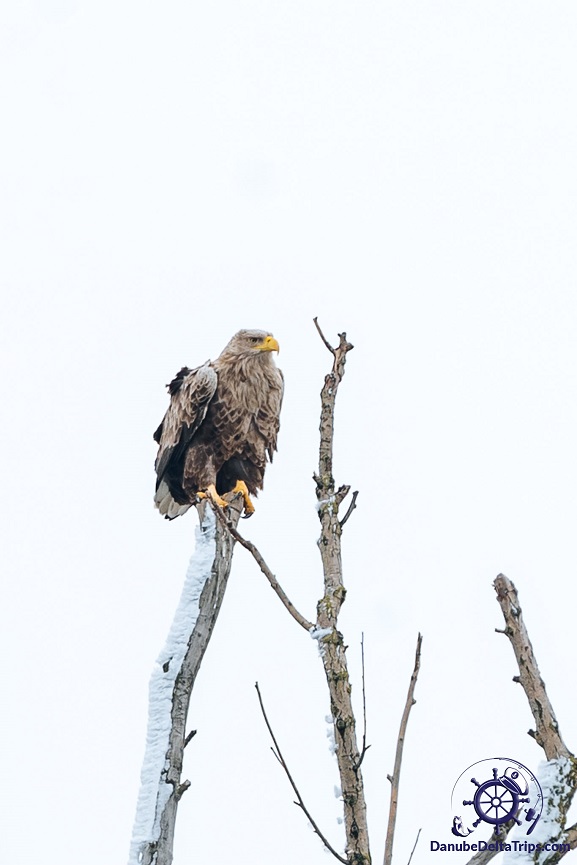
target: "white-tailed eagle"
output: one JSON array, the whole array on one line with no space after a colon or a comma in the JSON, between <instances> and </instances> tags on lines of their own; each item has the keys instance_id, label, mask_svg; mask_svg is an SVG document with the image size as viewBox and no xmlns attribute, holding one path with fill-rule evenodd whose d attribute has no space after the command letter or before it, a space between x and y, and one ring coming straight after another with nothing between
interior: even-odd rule
<instances>
[{"instance_id":1,"label":"white-tailed eagle","mask_svg":"<svg viewBox=\"0 0 577 865\"><path fill-rule=\"evenodd\" d=\"M259 330L240 330L230 341L216 360L194 369L183 367L168 386L170 405L154 436L159 446L155 467L157 475L155 506L169 520L183 514L200 499L208 495L222 507L228 504L221 497L228 492L242 492L245 516L251 516L255 509L248 494L255 495L262 488L267 457L271 462L276 447L283 390L283 375L274 362L272 352L280 349L271 333Z\"/></svg>"}]
</instances>

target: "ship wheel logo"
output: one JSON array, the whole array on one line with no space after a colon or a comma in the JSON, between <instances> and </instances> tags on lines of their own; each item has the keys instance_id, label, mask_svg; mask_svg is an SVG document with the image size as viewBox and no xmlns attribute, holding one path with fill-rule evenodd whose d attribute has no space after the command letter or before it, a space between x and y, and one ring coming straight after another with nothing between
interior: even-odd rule
<instances>
[{"instance_id":1,"label":"ship wheel logo","mask_svg":"<svg viewBox=\"0 0 577 865\"><path fill-rule=\"evenodd\" d=\"M523 790L519 784L520 774L517 770L507 769L503 777L498 777L499 769L493 768L493 778L480 784L475 778L471 778L471 782L477 787L473 801L463 801L463 805L473 805L479 819L472 824L475 829L482 821L497 826L514 818L518 826L522 822L516 818L520 803L529 803L530 799L526 797L521 798L521 794L529 792L526 783Z\"/></svg>"},{"instance_id":2,"label":"ship wheel logo","mask_svg":"<svg viewBox=\"0 0 577 865\"><path fill-rule=\"evenodd\" d=\"M494 827L494 831L498 835L502 825L512 820L519 826L529 823L526 827L526 835L531 834L541 815L543 804L542 790L537 779L531 771L517 761L506 758L495 758L474 764L460 776L453 791L453 800L457 792L464 793L465 775L473 766L481 771L490 772L492 776L481 782L474 777L469 776L469 780L476 788L472 799L462 798L462 806L473 806L477 819L468 828L462 817L454 817L452 830L453 834L464 837L472 832L482 823L486 823Z\"/></svg>"}]
</instances>

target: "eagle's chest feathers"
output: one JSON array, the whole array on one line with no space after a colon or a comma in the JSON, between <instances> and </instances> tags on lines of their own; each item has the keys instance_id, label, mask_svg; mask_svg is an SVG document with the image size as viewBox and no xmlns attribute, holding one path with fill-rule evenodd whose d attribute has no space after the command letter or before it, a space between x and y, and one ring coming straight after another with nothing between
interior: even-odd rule
<instances>
[{"instance_id":1,"label":"eagle's chest feathers","mask_svg":"<svg viewBox=\"0 0 577 865\"><path fill-rule=\"evenodd\" d=\"M249 452L263 460L268 446L276 444L276 434L278 430L278 415L282 390L282 384L277 368L257 358L238 364L234 376L227 376L227 369L219 370L217 391L208 411L207 426L212 426L220 442L221 456L224 460Z\"/></svg>"}]
</instances>

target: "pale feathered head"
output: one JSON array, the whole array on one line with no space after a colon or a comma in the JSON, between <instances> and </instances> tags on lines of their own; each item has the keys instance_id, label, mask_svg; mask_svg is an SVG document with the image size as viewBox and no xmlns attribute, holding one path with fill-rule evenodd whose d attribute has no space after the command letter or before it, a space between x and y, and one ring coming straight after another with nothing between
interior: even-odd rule
<instances>
[{"instance_id":1,"label":"pale feathered head","mask_svg":"<svg viewBox=\"0 0 577 865\"><path fill-rule=\"evenodd\" d=\"M219 357L235 358L239 359L255 356L261 356L265 354L270 357L269 353L273 351L279 352L279 345L276 339L268 332L263 330L245 329L236 333L229 342Z\"/></svg>"}]
</instances>

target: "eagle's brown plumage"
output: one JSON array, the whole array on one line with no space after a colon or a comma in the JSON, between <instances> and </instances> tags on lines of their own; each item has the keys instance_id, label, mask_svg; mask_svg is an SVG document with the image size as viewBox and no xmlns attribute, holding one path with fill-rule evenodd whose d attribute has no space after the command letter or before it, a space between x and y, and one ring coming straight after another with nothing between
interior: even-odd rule
<instances>
[{"instance_id":1,"label":"eagle's brown plumage","mask_svg":"<svg viewBox=\"0 0 577 865\"><path fill-rule=\"evenodd\" d=\"M216 361L207 363L193 370L183 367L168 387L171 398L169 407L153 438L160 444L155 466L157 475L155 505L166 518L171 519L184 513L208 490L220 495L245 485L245 511L249 516L253 509L247 493L255 495L262 488L267 457L271 462L276 446L283 389L283 375L274 363L272 352L278 350L278 344L271 334L258 330L240 330L230 341Z\"/></svg>"}]
</instances>

